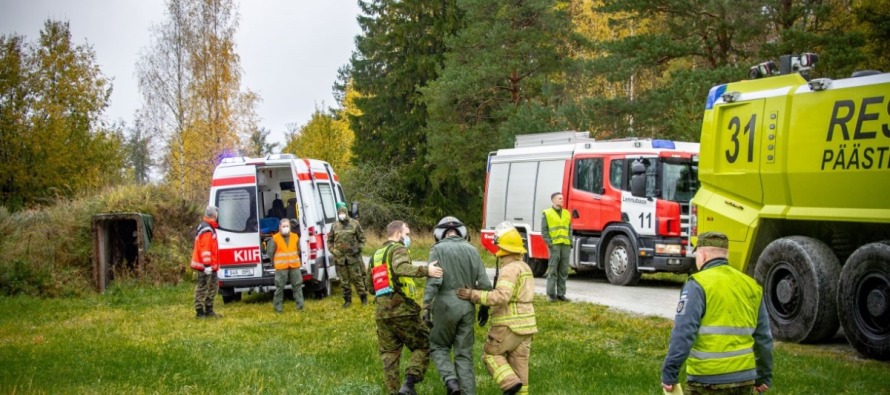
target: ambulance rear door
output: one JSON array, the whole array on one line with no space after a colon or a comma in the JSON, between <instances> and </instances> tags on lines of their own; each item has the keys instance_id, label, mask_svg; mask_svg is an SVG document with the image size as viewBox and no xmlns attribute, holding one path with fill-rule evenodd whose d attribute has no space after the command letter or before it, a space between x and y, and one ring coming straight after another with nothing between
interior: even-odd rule
<instances>
[{"instance_id":1,"label":"ambulance rear door","mask_svg":"<svg viewBox=\"0 0 890 395\"><path fill-rule=\"evenodd\" d=\"M218 229L217 235L219 244L220 280L235 279L257 278L262 276L260 247L256 227L258 215L257 206L256 165L245 165L221 167L216 170L212 183L209 203L219 208Z\"/></svg>"}]
</instances>

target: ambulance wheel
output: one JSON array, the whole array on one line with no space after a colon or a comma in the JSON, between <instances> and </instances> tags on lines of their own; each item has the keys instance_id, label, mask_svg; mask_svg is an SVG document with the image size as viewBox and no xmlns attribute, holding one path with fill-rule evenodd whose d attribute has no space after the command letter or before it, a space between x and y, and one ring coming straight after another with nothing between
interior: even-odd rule
<instances>
[{"instance_id":1,"label":"ambulance wheel","mask_svg":"<svg viewBox=\"0 0 890 395\"><path fill-rule=\"evenodd\" d=\"M890 240L866 245L857 249L847 260L842 270L838 288L838 314L843 326L845 335L848 340L859 353L866 357L881 360L890 360Z\"/></svg>"},{"instance_id":2,"label":"ambulance wheel","mask_svg":"<svg viewBox=\"0 0 890 395\"><path fill-rule=\"evenodd\" d=\"M242 294L234 292L234 288L220 288L219 293L222 297L223 303L226 304L241 301Z\"/></svg>"},{"instance_id":3,"label":"ambulance wheel","mask_svg":"<svg viewBox=\"0 0 890 395\"><path fill-rule=\"evenodd\" d=\"M623 235L617 235L611 239L606 250L605 265L606 277L610 283L623 286L636 284L641 279L641 274L637 269L637 258L629 239Z\"/></svg>"},{"instance_id":4,"label":"ambulance wheel","mask_svg":"<svg viewBox=\"0 0 890 395\"><path fill-rule=\"evenodd\" d=\"M837 305L837 286L841 271L839 260L828 245L814 238L802 236L791 236L775 240L768 245L758 259L755 270L755 278L763 287L763 299L770 318L771 331L775 338L784 341L808 343L824 341L835 335L839 327Z\"/></svg>"}]
</instances>

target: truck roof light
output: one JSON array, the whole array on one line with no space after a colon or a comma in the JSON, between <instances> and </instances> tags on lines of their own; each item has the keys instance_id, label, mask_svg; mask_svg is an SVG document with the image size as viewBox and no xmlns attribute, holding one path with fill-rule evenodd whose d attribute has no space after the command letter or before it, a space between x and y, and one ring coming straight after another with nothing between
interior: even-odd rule
<instances>
[{"instance_id":1,"label":"truck roof light","mask_svg":"<svg viewBox=\"0 0 890 395\"><path fill-rule=\"evenodd\" d=\"M771 76L779 74L779 67L777 67L776 63L772 61L766 61L753 66L749 69L748 76L751 79L757 79Z\"/></svg>"},{"instance_id":2,"label":"truck roof light","mask_svg":"<svg viewBox=\"0 0 890 395\"><path fill-rule=\"evenodd\" d=\"M732 103L736 101L740 98L741 94L742 93L735 91L731 91L733 92L727 92L722 95L721 94L721 98L724 102L728 103Z\"/></svg>"},{"instance_id":3,"label":"truck roof light","mask_svg":"<svg viewBox=\"0 0 890 395\"><path fill-rule=\"evenodd\" d=\"M820 79L815 79L808 82L808 87L813 91L820 91L825 90L831 87L832 80L827 78L818 78Z\"/></svg>"},{"instance_id":4,"label":"truck roof light","mask_svg":"<svg viewBox=\"0 0 890 395\"><path fill-rule=\"evenodd\" d=\"M670 140L656 139L652 140L652 148L669 149L676 149L675 143L674 142Z\"/></svg>"}]
</instances>

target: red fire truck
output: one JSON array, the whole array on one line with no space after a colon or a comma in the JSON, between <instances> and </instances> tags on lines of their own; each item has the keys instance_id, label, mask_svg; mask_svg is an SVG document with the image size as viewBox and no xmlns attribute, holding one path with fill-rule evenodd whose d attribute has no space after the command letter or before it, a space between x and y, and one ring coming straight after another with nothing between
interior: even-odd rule
<instances>
[{"instance_id":1,"label":"red fire truck","mask_svg":"<svg viewBox=\"0 0 890 395\"><path fill-rule=\"evenodd\" d=\"M497 250L493 243L494 227L502 221L511 221L523 236L529 252L526 259L536 276L542 276L546 272L549 252L541 234L542 211L551 206L551 193L561 192L572 217L572 250L570 265L577 271L603 270L611 284L634 285L643 273L663 272L690 273L694 268L694 258L689 247L690 201L699 186L697 177L699 144L666 140L636 138L600 141L590 138L588 133L570 131L517 136L515 148L501 149L488 156L481 237L483 245L493 252Z\"/></svg>"}]
</instances>

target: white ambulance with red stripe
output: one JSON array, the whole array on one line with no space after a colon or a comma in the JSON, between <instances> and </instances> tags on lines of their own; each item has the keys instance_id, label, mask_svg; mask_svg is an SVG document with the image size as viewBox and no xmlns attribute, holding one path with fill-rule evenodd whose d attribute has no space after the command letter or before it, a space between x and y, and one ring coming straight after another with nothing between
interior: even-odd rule
<instances>
[{"instance_id":1,"label":"white ambulance with red stripe","mask_svg":"<svg viewBox=\"0 0 890 395\"><path fill-rule=\"evenodd\" d=\"M292 231L299 233L304 288L320 295L331 295L331 281L338 278L327 243L327 237L337 213L335 203L346 200L338 176L327 162L311 159L302 159L289 154L277 154L261 158L234 157L224 159L215 170L210 191L209 203L219 208L218 229L219 255L219 291L225 303L240 300L243 292L266 292L274 289L274 270L265 250L265 243L278 229L280 218L292 219ZM357 208L354 203L351 215L357 215Z\"/></svg>"},{"instance_id":2,"label":"white ambulance with red stripe","mask_svg":"<svg viewBox=\"0 0 890 395\"><path fill-rule=\"evenodd\" d=\"M516 136L516 148L498 150L488 156L481 236L483 246L495 253L496 248L493 244L494 227L502 221L511 221L522 235L529 252L526 259L536 276L542 276L547 270L549 251L541 235L542 210L552 206L551 193L560 192L564 195L564 206L571 214L573 248L569 265L577 271L603 270L611 284L632 285L638 281L642 273L666 272L689 273L694 269L694 258L689 247L690 201L699 186L697 177L699 144L652 139L628 139L597 141L586 132L569 131Z\"/></svg>"}]
</instances>

